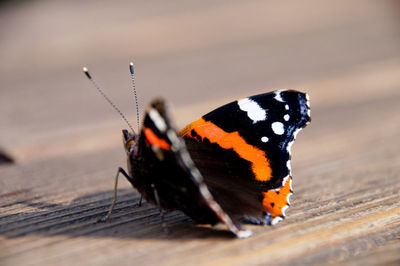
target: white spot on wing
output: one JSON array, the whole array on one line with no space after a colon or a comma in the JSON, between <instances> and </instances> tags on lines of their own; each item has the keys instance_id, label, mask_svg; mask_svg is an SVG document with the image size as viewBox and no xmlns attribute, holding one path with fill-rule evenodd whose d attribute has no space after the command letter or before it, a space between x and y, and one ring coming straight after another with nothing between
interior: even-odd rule
<instances>
[{"instance_id":1,"label":"white spot on wing","mask_svg":"<svg viewBox=\"0 0 400 266\"><path fill-rule=\"evenodd\" d=\"M248 98L244 98L246 99L239 100L238 103L240 109L246 112L247 112L248 117L255 123L259 121L265 121L267 117L266 110L265 110L256 102Z\"/></svg>"},{"instance_id":2,"label":"white spot on wing","mask_svg":"<svg viewBox=\"0 0 400 266\"><path fill-rule=\"evenodd\" d=\"M269 141L269 138L265 136L264 135L261 139L261 141L265 143Z\"/></svg>"},{"instance_id":3,"label":"white spot on wing","mask_svg":"<svg viewBox=\"0 0 400 266\"><path fill-rule=\"evenodd\" d=\"M280 122L273 122L271 126L274 133L278 135L282 135L284 132L284 125Z\"/></svg>"},{"instance_id":4,"label":"white spot on wing","mask_svg":"<svg viewBox=\"0 0 400 266\"><path fill-rule=\"evenodd\" d=\"M282 187L286 184L287 180L291 177L288 175L283 179L282 183Z\"/></svg>"},{"instance_id":5,"label":"white spot on wing","mask_svg":"<svg viewBox=\"0 0 400 266\"><path fill-rule=\"evenodd\" d=\"M296 139L298 133L300 132L301 128L299 128L295 130L293 134L294 139L288 143L287 148L287 150L290 156L291 153L291 148L293 144L295 139Z\"/></svg>"},{"instance_id":6,"label":"white spot on wing","mask_svg":"<svg viewBox=\"0 0 400 266\"><path fill-rule=\"evenodd\" d=\"M289 114L285 114L284 116L284 120L287 121L291 118L290 117Z\"/></svg>"},{"instance_id":7,"label":"white spot on wing","mask_svg":"<svg viewBox=\"0 0 400 266\"><path fill-rule=\"evenodd\" d=\"M310 102L310 98L308 94L305 94L306 100L306 106L308 107L307 111L307 115L310 117L311 117Z\"/></svg>"},{"instance_id":8,"label":"white spot on wing","mask_svg":"<svg viewBox=\"0 0 400 266\"><path fill-rule=\"evenodd\" d=\"M286 165L289 170L290 173L291 171L291 163L289 159L286 164Z\"/></svg>"},{"instance_id":9,"label":"white spot on wing","mask_svg":"<svg viewBox=\"0 0 400 266\"><path fill-rule=\"evenodd\" d=\"M282 208L281 212L282 211L283 216L286 216L286 212L285 214L286 210L290 207L287 205L286 205Z\"/></svg>"},{"instance_id":10,"label":"white spot on wing","mask_svg":"<svg viewBox=\"0 0 400 266\"><path fill-rule=\"evenodd\" d=\"M272 219L271 224L274 225L278 223L283 220L283 218L278 216L279 217L274 217L276 218Z\"/></svg>"},{"instance_id":11,"label":"white spot on wing","mask_svg":"<svg viewBox=\"0 0 400 266\"><path fill-rule=\"evenodd\" d=\"M286 111L287 110L289 110L289 105L287 103L285 106Z\"/></svg>"},{"instance_id":12,"label":"white spot on wing","mask_svg":"<svg viewBox=\"0 0 400 266\"><path fill-rule=\"evenodd\" d=\"M287 196L287 203L290 204L290 198L292 195L292 193L289 193Z\"/></svg>"},{"instance_id":13,"label":"white spot on wing","mask_svg":"<svg viewBox=\"0 0 400 266\"><path fill-rule=\"evenodd\" d=\"M281 91L276 91L275 94L274 98L278 101L280 102L284 102L284 101L281 96Z\"/></svg>"},{"instance_id":14,"label":"white spot on wing","mask_svg":"<svg viewBox=\"0 0 400 266\"><path fill-rule=\"evenodd\" d=\"M294 142L294 140L293 140L289 142L287 146L287 150L290 156L291 154L291 148Z\"/></svg>"},{"instance_id":15,"label":"white spot on wing","mask_svg":"<svg viewBox=\"0 0 400 266\"><path fill-rule=\"evenodd\" d=\"M293 134L294 135L294 139L296 139L298 133L300 132L301 128L299 128L295 130Z\"/></svg>"}]
</instances>

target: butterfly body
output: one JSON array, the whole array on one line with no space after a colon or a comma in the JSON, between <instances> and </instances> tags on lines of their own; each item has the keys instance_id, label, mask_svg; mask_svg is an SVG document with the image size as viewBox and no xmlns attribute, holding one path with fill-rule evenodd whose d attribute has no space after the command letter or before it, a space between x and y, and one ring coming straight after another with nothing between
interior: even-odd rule
<instances>
[{"instance_id":1,"label":"butterfly body","mask_svg":"<svg viewBox=\"0 0 400 266\"><path fill-rule=\"evenodd\" d=\"M205 223L214 224L218 222L217 216L210 210L199 192L199 186L189 177L190 175L188 168L183 166L183 162L179 155L170 148L163 150L159 147L152 144L148 143L146 137L139 137L137 153L128 157L128 165L129 173L132 178L132 184L144 197L148 201L160 206L166 210L180 210L200 223Z\"/></svg>"}]
</instances>

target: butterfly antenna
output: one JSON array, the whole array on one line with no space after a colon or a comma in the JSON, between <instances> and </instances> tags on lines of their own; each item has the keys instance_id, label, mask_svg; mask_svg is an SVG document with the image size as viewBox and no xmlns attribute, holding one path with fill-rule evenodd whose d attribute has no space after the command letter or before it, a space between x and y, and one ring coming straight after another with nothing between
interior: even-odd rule
<instances>
[{"instance_id":1,"label":"butterfly antenna","mask_svg":"<svg viewBox=\"0 0 400 266\"><path fill-rule=\"evenodd\" d=\"M139 108L137 95L135 83L134 69L134 65L133 62L130 62L129 66L130 72L132 83L133 90L135 99L136 106L137 122L137 129L139 130L140 127L139 122Z\"/></svg>"},{"instance_id":2,"label":"butterfly antenna","mask_svg":"<svg viewBox=\"0 0 400 266\"><path fill-rule=\"evenodd\" d=\"M115 104L109 99L91 76L87 68L85 67L83 67L83 71L86 76L91 82L94 86L105 99L120 115L122 118L127 124L134 134L136 134L133 128L130 123L125 116Z\"/></svg>"}]
</instances>

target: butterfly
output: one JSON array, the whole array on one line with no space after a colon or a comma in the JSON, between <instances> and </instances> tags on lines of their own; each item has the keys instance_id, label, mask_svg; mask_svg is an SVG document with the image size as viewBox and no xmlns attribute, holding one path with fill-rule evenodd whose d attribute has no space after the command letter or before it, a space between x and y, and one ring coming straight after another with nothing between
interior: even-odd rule
<instances>
[{"instance_id":1,"label":"butterfly","mask_svg":"<svg viewBox=\"0 0 400 266\"><path fill-rule=\"evenodd\" d=\"M139 134L133 131L123 130L123 141L127 157L128 172L119 167L116 179L121 172L132 185L149 202L153 203L164 210L180 210L197 223L214 225L221 222L235 235L240 238L249 237L252 233L241 226L245 223L264 225L274 225L285 218L285 213L289 206L292 192L291 148L298 132L311 122L309 98L307 94L293 90L281 90L257 95L231 102L210 112L178 131L174 127L165 103L162 99L154 99L147 108ZM115 198L109 213L110 215L115 202Z\"/></svg>"}]
</instances>

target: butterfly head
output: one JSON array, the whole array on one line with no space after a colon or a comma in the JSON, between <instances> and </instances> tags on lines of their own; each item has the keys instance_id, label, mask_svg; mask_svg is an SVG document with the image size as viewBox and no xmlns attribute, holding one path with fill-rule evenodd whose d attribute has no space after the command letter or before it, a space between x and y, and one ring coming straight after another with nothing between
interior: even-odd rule
<instances>
[{"instance_id":1,"label":"butterfly head","mask_svg":"<svg viewBox=\"0 0 400 266\"><path fill-rule=\"evenodd\" d=\"M127 154L131 154L135 149L137 147L136 136L133 132L133 134L128 131L129 130L124 129L123 131L122 129L123 137L123 142L125 150Z\"/></svg>"}]
</instances>

